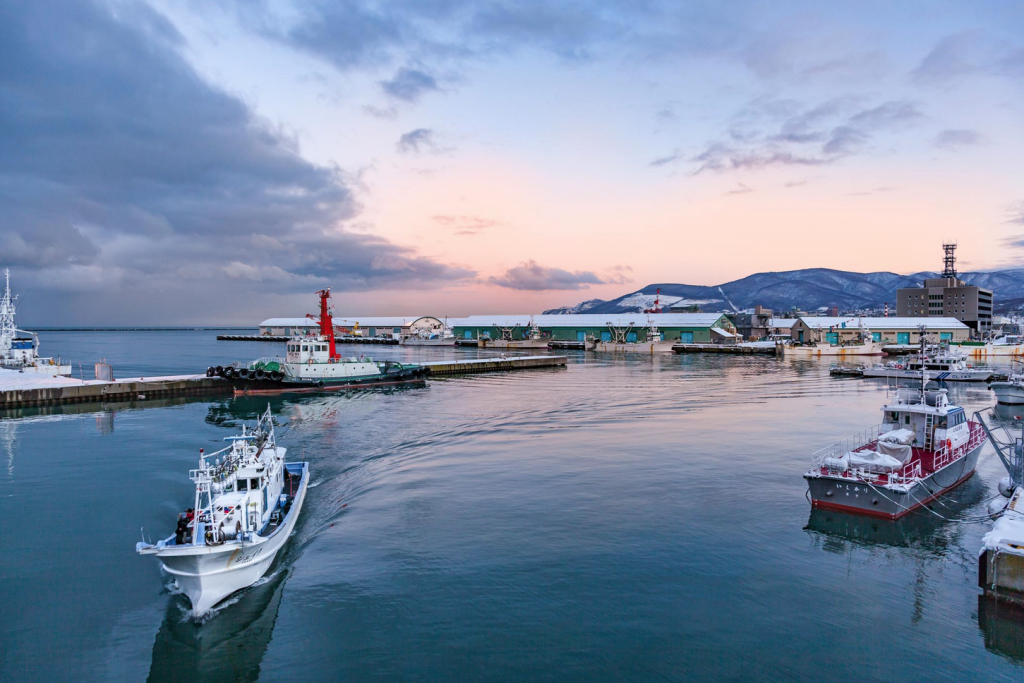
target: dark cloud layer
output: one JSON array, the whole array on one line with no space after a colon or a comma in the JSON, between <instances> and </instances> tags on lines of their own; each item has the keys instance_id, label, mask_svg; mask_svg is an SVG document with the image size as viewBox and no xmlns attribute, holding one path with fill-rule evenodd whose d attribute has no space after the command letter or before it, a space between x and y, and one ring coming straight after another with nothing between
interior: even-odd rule
<instances>
[{"instance_id":1,"label":"dark cloud layer","mask_svg":"<svg viewBox=\"0 0 1024 683\"><path fill-rule=\"evenodd\" d=\"M603 284L607 282L591 271L568 271L563 269L543 266L532 260L530 260L515 267L509 269L500 277L489 277L489 283L495 285L512 289L532 291L563 290L573 290L586 289L592 284Z\"/></svg>"},{"instance_id":2,"label":"dark cloud layer","mask_svg":"<svg viewBox=\"0 0 1024 683\"><path fill-rule=\"evenodd\" d=\"M440 90L438 84L433 76L420 70L403 67L397 71L391 79L381 82L381 88L387 95L406 102L416 102L427 92Z\"/></svg>"},{"instance_id":3,"label":"dark cloud layer","mask_svg":"<svg viewBox=\"0 0 1024 683\"><path fill-rule=\"evenodd\" d=\"M64 287L116 285L125 297L124 283L144 278L149 285L205 281L205 287L231 288L233 284L279 291L306 291L321 283L349 289L434 285L476 275L469 271L434 262L380 238L346 232L341 225L360 209L339 168L313 164L300 157L295 139L254 115L241 101L205 83L179 55L183 37L162 16L142 4L117 4L116 10L86 2L37 2L0 4L0 252L6 265L45 270L51 285Z\"/></svg>"}]
</instances>

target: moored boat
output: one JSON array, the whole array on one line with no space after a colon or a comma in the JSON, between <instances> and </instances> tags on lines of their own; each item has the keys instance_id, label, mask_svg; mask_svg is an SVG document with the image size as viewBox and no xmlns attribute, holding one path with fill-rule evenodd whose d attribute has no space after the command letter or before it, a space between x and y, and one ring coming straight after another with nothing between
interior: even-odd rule
<instances>
[{"instance_id":1,"label":"moored boat","mask_svg":"<svg viewBox=\"0 0 1024 683\"><path fill-rule=\"evenodd\" d=\"M996 397L997 403L1007 405L1019 405L1024 404L1024 371L1016 366L1005 381L994 381L989 385Z\"/></svg>"},{"instance_id":2,"label":"moored boat","mask_svg":"<svg viewBox=\"0 0 1024 683\"><path fill-rule=\"evenodd\" d=\"M937 498L968 479L973 473L988 434L980 423L968 420L963 408L950 403L945 389L927 390L927 369L920 369L921 389L902 388L896 391L895 401L883 407L883 423L850 438L823 448L812 455L812 468L804 474L812 506L817 508L830 509L891 519L899 518ZM924 349L924 335L922 331L922 354Z\"/></svg>"},{"instance_id":3,"label":"moored boat","mask_svg":"<svg viewBox=\"0 0 1024 683\"><path fill-rule=\"evenodd\" d=\"M547 349L550 339L544 336L531 318L528 330L523 332L520 338L514 337L518 326L510 327L500 327L496 325L501 334L501 339L491 339L487 337L479 337L478 346L482 348L515 349Z\"/></svg>"},{"instance_id":4,"label":"moored boat","mask_svg":"<svg viewBox=\"0 0 1024 683\"><path fill-rule=\"evenodd\" d=\"M1001 356L1024 357L1024 339L1019 335L1005 335L995 339L984 341L967 341L959 343L959 348L971 357L980 358L991 356Z\"/></svg>"},{"instance_id":5,"label":"moored boat","mask_svg":"<svg viewBox=\"0 0 1024 683\"><path fill-rule=\"evenodd\" d=\"M930 347L919 353L902 360L897 360L864 368L862 374L866 378L889 378L916 381L921 379L923 370L927 371L931 379L942 382L950 381L985 382L992 378L994 373L991 369L977 367L965 362L962 354L940 347Z\"/></svg>"},{"instance_id":6,"label":"moored boat","mask_svg":"<svg viewBox=\"0 0 1024 683\"><path fill-rule=\"evenodd\" d=\"M616 353L640 353L644 354L665 353L672 353L677 340L666 340L654 321L648 317L648 323L645 329L645 339L640 341L638 331L630 327L617 327L609 325L609 332L604 334L607 338L588 337L586 341L586 349L590 351Z\"/></svg>"},{"instance_id":7,"label":"moored boat","mask_svg":"<svg viewBox=\"0 0 1024 683\"><path fill-rule=\"evenodd\" d=\"M221 377L231 382L236 394L260 394L325 391L384 386L424 382L429 370L423 366L392 361L378 361L365 357L343 357L337 352L332 315L328 302L331 293L329 289L318 292L320 299L320 315L314 318L321 328L318 335L296 335L287 342L285 357L265 357L246 364L210 367L206 375Z\"/></svg>"},{"instance_id":8,"label":"moored boat","mask_svg":"<svg viewBox=\"0 0 1024 683\"><path fill-rule=\"evenodd\" d=\"M3 296L0 300L0 368L55 377L69 377L72 369L70 364L63 363L60 358L42 357L39 354L40 343L38 333L17 329L15 320L16 308L16 297L11 293L9 270L5 270L5 288Z\"/></svg>"},{"instance_id":9,"label":"moored boat","mask_svg":"<svg viewBox=\"0 0 1024 683\"><path fill-rule=\"evenodd\" d=\"M189 471L196 488L193 508L180 514L176 533L156 543L139 542L135 547L138 554L155 556L189 599L195 616L200 616L228 596L251 585L266 573L293 530L302 507L309 482L309 470L307 462L285 462L286 449L276 444L270 406L252 430L227 438L231 445L208 455L200 450L199 467Z\"/></svg>"}]
</instances>

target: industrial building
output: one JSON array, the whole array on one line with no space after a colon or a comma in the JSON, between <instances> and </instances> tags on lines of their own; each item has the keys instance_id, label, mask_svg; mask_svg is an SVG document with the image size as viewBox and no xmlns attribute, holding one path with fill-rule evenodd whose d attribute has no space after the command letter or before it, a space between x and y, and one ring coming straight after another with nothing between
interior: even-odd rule
<instances>
[{"instance_id":1,"label":"industrial building","mask_svg":"<svg viewBox=\"0 0 1024 683\"><path fill-rule=\"evenodd\" d=\"M667 313L655 314L629 313L624 314L516 315L478 315L451 321L456 338L465 339L491 338L500 340L505 334L513 339L522 339L530 333L531 325L536 326L543 338L565 341L584 341L589 337L608 342L620 336L628 342L647 342L649 325L656 324L661 339L690 343L725 343L736 340L736 329L723 313Z\"/></svg>"},{"instance_id":2,"label":"industrial building","mask_svg":"<svg viewBox=\"0 0 1024 683\"><path fill-rule=\"evenodd\" d=\"M382 337L399 337L417 333L422 330L435 331L443 329L444 324L440 319L429 316L366 317L352 316L348 317L334 316L335 334L345 336ZM313 318L272 318L259 323L259 336L288 336L315 333L319 330L319 325Z\"/></svg>"},{"instance_id":3,"label":"industrial building","mask_svg":"<svg viewBox=\"0 0 1024 683\"><path fill-rule=\"evenodd\" d=\"M970 338L971 329L961 321L950 317L824 317L808 316L799 318L791 326L791 340L802 343L815 343L825 341L835 344L853 342L860 339L863 330L869 331L874 341L896 344L917 344L920 339L920 327L925 326L927 337L942 341L963 341Z\"/></svg>"},{"instance_id":4,"label":"industrial building","mask_svg":"<svg viewBox=\"0 0 1024 683\"><path fill-rule=\"evenodd\" d=\"M897 294L897 316L939 316L955 318L979 333L991 330L993 307L993 291L970 285L959 279L955 267L955 244L944 244L944 270L941 277L926 279L921 287L907 288L899 288Z\"/></svg>"}]
</instances>

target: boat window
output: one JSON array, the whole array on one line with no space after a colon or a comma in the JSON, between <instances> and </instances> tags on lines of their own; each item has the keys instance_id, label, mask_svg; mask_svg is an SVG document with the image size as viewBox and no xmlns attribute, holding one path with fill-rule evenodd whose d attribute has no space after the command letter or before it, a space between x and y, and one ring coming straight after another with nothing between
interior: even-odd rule
<instances>
[{"instance_id":1,"label":"boat window","mask_svg":"<svg viewBox=\"0 0 1024 683\"><path fill-rule=\"evenodd\" d=\"M899 413L895 411L891 411L886 414L886 421L890 423L899 424Z\"/></svg>"},{"instance_id":2,"label":"boat window","mask_svg":"<svg viewBox=\"0 0 1024 683\"><path fill-rule=\"evenodd\" d=\"M247 491L247 483L248 483L246 479L239 479L237 483L238 483L238 491L241 492Z\"/></svg>"},{"instance_id":3,"label":"boat window","mask_svg":"<svg viewBox=\"0 0 1024 683\"><path fill-rule=\"evenodd\" d=\"M936 423L936 428L943 429L947 428L947 416L938 416Z\"/></svg>"},{"instance_id":4,"label":"boat window","mask_svg":"<svg viewBox=\"0 0 1024 683\"><path fill-rule=\"evenodd\" d=\"M260 486L259 483L259 479L251 479L250 482L250 490L258 490Z\"/></svg>"},{"instance_id":5,"label":"boat window","mask_svg":"<svg viewBox=\"0 0 1024 683\"><path fill-rule=\"evenodd\" d=\"M305 345L302 345L302 351L307 351L308 349L307 345L303 344Z\"/></svg>"},{"instance_id":6,"label":"boat window","mask_svg":"<svg viewBox=\"0 0 1024 683\"><path fill-rule=\"evenodd\" d=\"M904 417L904 424L906 425L910 425L911 421L911 419L910 414L906 414Z\"/></svg>"}]
</instances>

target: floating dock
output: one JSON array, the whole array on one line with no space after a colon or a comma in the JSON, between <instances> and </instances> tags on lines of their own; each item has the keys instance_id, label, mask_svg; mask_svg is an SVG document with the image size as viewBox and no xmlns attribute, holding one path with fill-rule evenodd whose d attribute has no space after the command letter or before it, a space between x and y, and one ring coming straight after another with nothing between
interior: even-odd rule
<instances>
[{"instance_id":1,"label":"floating dock","mask_svg":"<svg viewBox=\"0 0 1024 683\"><path fill-rule=\"evenodd\" d=\"M516 356L512 357L501 357L427 362L418 364L429 369L429 377L435 377L489 372L559 367L565 367L567 363L567 356Z\"/></svg>"},{"instance_id":2,"label":"floating dock","mask_svg":"<svg viewBox=\"0 0 1024 683\"><path fill-rule=\"evenodd\" d=\"M552 349L577 350L585 350L586 343L582 341L568 340L553 340L548 343L548 347Z\"/></svg>"},{"instance_id":3,"label":"floating dock","mask_svg":"<svg viewBox=\"0 0 1024 683\"><path fill-rule=\"evenodd\" d=\"M777 347L774 345L769 346L765 345L754 346L744 345L703 344L674 344L671 350L678 354L695 353L710 353L744 355L762 354L763 355L777 355Z\"/></svg>"}]
</instances>

